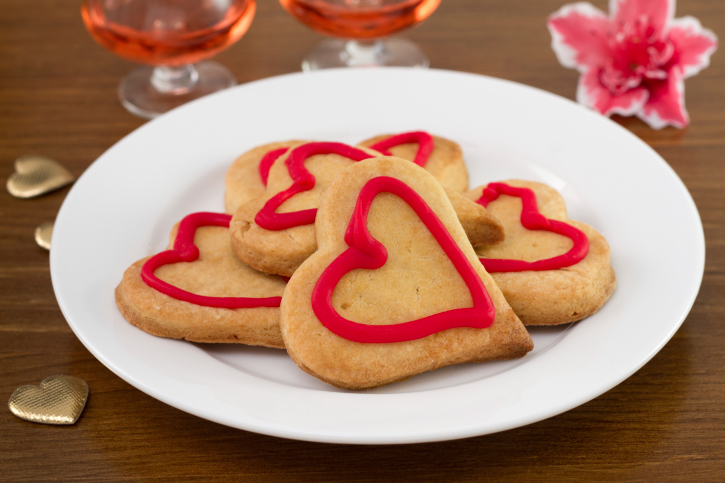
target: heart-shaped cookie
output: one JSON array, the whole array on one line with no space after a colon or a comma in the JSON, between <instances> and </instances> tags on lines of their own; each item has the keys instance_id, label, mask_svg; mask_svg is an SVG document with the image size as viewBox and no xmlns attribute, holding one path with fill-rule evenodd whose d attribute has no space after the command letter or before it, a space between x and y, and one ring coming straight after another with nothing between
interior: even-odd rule
<instances>
[{"instance_id":1,"label":"heart-shaped cookie","mask_svg":"<svg viewBox=\"0 0 725 483\"><path fill-rule=\"evenodd\" d=\"M317 155L337 155L355 162L374 157L376 154L341 143L325 142L308 143L291 150L285 162L290 176L294 183L288 188L278 192L268 199L262 208L256 215L254 220L257 225L267 230L278 231L303 225L314 224L317 208L313 208L288 212L277 212L278 208L287 200L300 193L311 190L317 184L315 176L305 167L305 160Z\"/></svg>"},{"instance_id":2,"label":"heart-shaped cookie","mask_svg":"<svg viewBox=\"0 0 725 483\"><path fill-rule=\"evenodd\" d=\"M478 260L446 193L434 177L413 163L395 157L380 157L357 162L336 178L323 196L315 224L319 249L294 272L283 295L280 326L288 353L303 370L335 386L351 389L371 388L408 378L416 374L457 363L521 357L533 347L530 337Z\"/></svg>"},{"instance_id":3,"label":"heart-shaped cookie","mask_svg":"<svg viewBox=\"0 0 725 483\"><path fill-rule=\"evenodd\" d=\"M491 275L520 319L527 325L554 325L576 321L594 313L610 298L616 285L615 276L610 263L610 249L604 237L588 225L568 219L564 200L555 190L543 184L530 181L510 180L473 189L465 195L484 206L503 223L507 237L502 244L475 248L482 264Z\"/></svg>"},{"instance_id":4,"label":"heart-shaped cookie","mask_svg":"<svg viewBox=\"0 0 725 483\"><path fill-rule=\"evenodd\" d=\"M375 343L403 342L422 338L441 331L456 327L486 328L492 324L495 317L495 310L481 279L445 227L421 196L399 179L385 176L379 176L368 181L359 193L356 205L345 235L345 241L349 248L330 263L319 277L312 295L312 307L322 324L337 335L356 342ZM382 267L388 259L388 253L385 247L371 235L367 225L370 207L375 197L382 193L394 193L412 208L431 233L464 281L472 297L473 307L448 310L406 322L394 324L364 324L355 322L340 315L332 305L333 292L342 278L350 272L357 269L375 270Z\"/></svg>"},{"instance_id":5,"label":"heart-shaped cookie","mask_svg":"<svg viewBox=\"0 0 725 483\"><path fill-rule=\"evenodd\" d=\"M481 258L481 262L489 273L500 272L508 272L554 270L575 265L585 258L589 250L589 240L583 232L572 225L562 221L549 219L542 215L539 210L535 193L530 188L513 186L505 183L491 183L484 188L481 196L476 202L486 207L502 194L520 198L522 206L521 213L519 217L521 225L527 230L534 231L544 231L557 234L569 238L572 242L572 247L565 253L533 261L510 259Z\"/></svg>"},{"instance_id":6,"label":"heart-shaped cookie","mask_svg":"<svg viewBox=\"0 0 725 483\"><path fill-rule=\"evenodd\" d=\"M152 288L168 296L200 306L234 309L239 308L270 307L278 307L282 297L223 297L202 295L185 290L164 281L155 275L155 271L163 266L183 262L189 263L198 260L200 253L194 242L194 237L198 228L204 226L216 226L228 228L231 215L216 213L200 212L186 216L179 225L174 242L173 248L160 253L146 260L141 270L141 279Z\"/></svg>"},{"instance_id":7,"label":"heart-shaped cookie","mask_svg":"<svg viewBox=\"0 0 725 483\"><path fill-rule=\"evenodd\" d=\"M320 197L333 178L355 161L379 155L376 151L360 149L340 143L308 143L297 147L282 155L269 171L268 184L265 194L242 205L235 213L230 226L232 237L232 247L237 256L245 263L260 271L288 276L316 249L314 221Z\"/></svg>"},{"instance_id":8,"label":"heart-shaped cookie","mask_svg":"<svg viewBox=\"0 0 725 483\"><path fill-rule=\"evenodd\" d=\"M75 178L68 170L56 161L48 157L36 155L28 155L18 158L15 162L15 172L8 178L7 189L10 194L19 198L30 198L42 195L65 186L73 182Z\"/></svg>"},{"instance_id":9,"label":"heart-shaped cookie","mask_svg":"<svg viewBox=\"0 0 725 483\"><path fill-rule=\"evenodd\" d=\"M70 425L76 422L84 409L89 392L89 388L86 382L76 377L65 375L55 375L44 379L39 386L30 385L22 386L14 391L9 401L9 409L15 416L32 422L57 425Z\"/></svg>"},{"instance_id":10,"label":"heart-shaped cookie","mask_svg":"<svg viewBox=\"0 0 725 483\"><path fill-rule=\"evenodd\" d=\"M122 314L129 322L152 335L207 343L225 342L281 348L283 344L279 328L279 306L286 282L280 277L255 271L237 259L231 250L228 226L231 215L201 212L189 215L181 221L172 236L172 243L169 249L151 257L140 260L127 269L116 291L116 302Z\"/></svg>"}]
</instances>

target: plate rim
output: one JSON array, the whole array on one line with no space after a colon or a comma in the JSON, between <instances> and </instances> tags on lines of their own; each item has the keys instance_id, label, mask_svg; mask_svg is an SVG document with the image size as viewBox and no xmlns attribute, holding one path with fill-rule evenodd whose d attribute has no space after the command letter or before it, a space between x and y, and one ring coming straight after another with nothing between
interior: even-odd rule
<instances>
[{"instance_id":1,"label":"plate rim","mask_svg":"<svg viewBox=\"0 0 725 483\"><path fill-rule=\"evenodd\" d=\"M335 435L322 431L313 434L309 431L279 428L249 423L246 427L232 426L264 434L287 438L321 442L365 444L393 444L436 441L464 438L506 430L543 420L581 405L606 392L632 375L654 357L674 335L681 326L694 304L702 282L705 264L705 242L703 225L693 199L683 182L669 164L653 149L625 128L613 122L609 121L650 151L660 162L660 168L664 168L680 185L694 212L699 230L695 235L699 242L698 253L699 276L696 286L690 287L689 297L684 303L688 308L677 322L673 324L665 337L647 354L621 378L602 391L591 394L582 395L567 404L568 408L561 410L552 408L522 419L523 423L512 426L495 428L490 431L481 432L477 427L452 429L435 432L422 430L420 434L408 434L381 438L374 435ZM51 276L55 293L62 312L76 336L93 355L114 373L139 389L174 407L221 424L230 425L228 420L213 414L202 415L198 408L182 408L178 401L157 388L152 387L130 374L99 350L88 336L74 321L74 316L63 297L58 294L64 290L59 286L58 259L51 250ZM86 169L68 194L58 215L58 220L63 221L70 202L85 183L102 164L104 159L112 159L108 153L113 151L135 133L155 128L169 118L208 102L210 98L220 98L229 94L224 91L183 106L136 129L113 145ZM304 78L310 76L320 76L355 75L342 69L316 73L294 73L262 79L232 88L237 92L273 82L286 82L285 79ZM432 69L417 75L459 75L501 82L533 91L581 107L572 101L543 90L510 81L476 74ZM384 69L380 75L384 76L402 72L410 76L408 69ZM346 393L352 395L359 393Z\"/></svg>"}]
</instances>

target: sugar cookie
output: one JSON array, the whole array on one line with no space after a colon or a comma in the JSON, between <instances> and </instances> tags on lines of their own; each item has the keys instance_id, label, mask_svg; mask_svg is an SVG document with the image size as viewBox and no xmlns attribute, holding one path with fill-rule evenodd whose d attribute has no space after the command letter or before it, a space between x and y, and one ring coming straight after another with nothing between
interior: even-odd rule
<instances>
[{"instance_id":1,"label":"sugar cookie","mask_svg":"<svg viewBox=\"0 0 725 483\"><path fill-rule=\"evenodd\" d=\"M239 261L231 251L228 226L231 215L216 213L195 213L184 218L173 232L169 249L154 256L139 260L128 268L116 290L116 302L124 317L132 324L153 335L199 342L231 342L280 348L284 348L279 329L279 306L286 283L281 277L261 273L250 268Z\"/></svg>"},{"instance_id":2,"label":"sugar cookie","mask_svg":"<svg viewBox=\"0 0 725 483\"><path fill-rule=\"evenodd\" d=\"M534 347L526 330L476 256L446 194L434 177L414 164L394 157L381 157L357 163L338 176L323 196L316 221L318 250L302 264L290 279L281 304L281 330L288 353L303 370L337 387L352 389L371 388L406 379L416 374L453 364L522 357Z\"/></svg>"},{"instance_id":3,"label":"sugar cookie","mask_svg":"<svg viewBox=\"0 0 725 483\"><path fill-rule=\"evenodd\" d=\"M568 219L564 200L555 190L543 184L531 181L510 180L473 189L466 195L487 207L504 225L507 236L504 242L496 246L477 247L476 251L486 269L491 275L520 319L527 325L554 325L576 321L594 313L611 297L616 284L615 275L610 263L610 249L604 237L588 225Z\"/></svg>"}]
</instances>

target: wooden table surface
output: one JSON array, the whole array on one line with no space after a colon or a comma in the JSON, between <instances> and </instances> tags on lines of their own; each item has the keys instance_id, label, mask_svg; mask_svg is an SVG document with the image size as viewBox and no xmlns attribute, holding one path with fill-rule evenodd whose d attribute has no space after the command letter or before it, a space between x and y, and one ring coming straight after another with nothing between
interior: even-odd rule
<instances>
[{"instance_id":1,"label":"wooden table surface","mask_svg":"<svg viewBox=\"0 0 725 483\"><path fill-rule=\"evenodd\" d=\"M28 423L5 411L0 416L0 481L70 480L75 481L156 480L335 481L408 480L412 481L547 480L626 480L725 481L725 99L725 65L722 52L715 53L710 67L686 82L686 98L692 124L686 129L653 131L637 119L615 119L659 152L685 182L700 210L707 242L707 263L700 293L686 321L669 343L640 370L612 390L575 409L536 424L500 433L457 441L395 446L347 446L287 440L224 427L172 408L127 384L95 359L74 335L59 309L51 284L47 252L34 245L35 226L54 218L69 188L32 200L15 199L5 192L0 195L0 395L8 399L16 388L55 374L72 374L89 382L91 397L77 425L60 427ZM113 143L145 123L122 109L116 97L118 82L134 66L93 43L80 20L79 3L67 0L0 0L0 174L4 180L13 172L13 160L30 152L56 158L78 176ZM564 0L445 0L431 18L421 26L404 34L428 52L432 67L485 74L531 85L573 99L578 74L557 64L545 24L547 16L562 6ZM230 67L241 83L297 71L304 54L322 38L290 18L275 0L258 0L258 13L247 36L215 59ZM679 0L677 16L693 15L725 39L725 8L720 0ZM607 1L597 0L593 4L606 11Z\"/></svg>"}]
</instances>

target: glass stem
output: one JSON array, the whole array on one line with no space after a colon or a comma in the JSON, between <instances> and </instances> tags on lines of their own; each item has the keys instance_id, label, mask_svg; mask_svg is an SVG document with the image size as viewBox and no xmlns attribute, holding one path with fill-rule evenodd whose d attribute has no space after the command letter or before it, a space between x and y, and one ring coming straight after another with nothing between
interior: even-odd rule
<instances>
[{"instance_id":1,"label":"glass stem","mask_svg":"<svg viewBox=\"0 0 725 483\"><path fill-rule=\"evenodd\" d=\"M388 53L383 40L364 41L350 40L345 43L345 48L342 54L343 60L349 67L372 66L382 66L386 64L388 59Z\"/></svg>"},{"instance_id":2,"label":"glass stem","mask_svg":"<svg viewBox=\"0 0 725 483\"><path fill-rule=\"evenodd\" d=\"M151 83L157 91L164 94L179 95L185 94L193 90L198 81L199 75L192 63L180 66L159 66L154 68L151 78Z\"/></svg>"}]
</instances>

